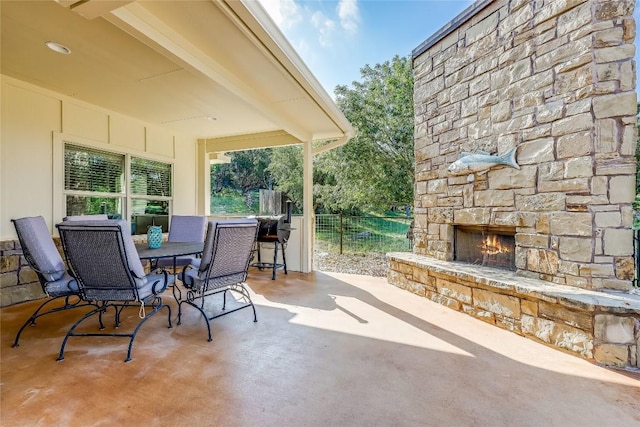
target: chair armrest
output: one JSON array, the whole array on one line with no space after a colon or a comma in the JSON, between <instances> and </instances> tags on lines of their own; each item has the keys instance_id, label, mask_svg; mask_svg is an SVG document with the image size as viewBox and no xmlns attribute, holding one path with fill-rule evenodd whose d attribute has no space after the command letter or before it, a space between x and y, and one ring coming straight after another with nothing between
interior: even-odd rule
<instances>
[{"instance_id":1,"label":"chair armrest","mask_svg":"<svg viewBox=\"0 0 640 427\"><path fill-rule=\"evenodd\" d=\"M152 291L154 295L159 295L163 293L169 285L168 280L168 274L166 270L162 270L162 273L164 277L162 289L157 289L157 285L161 282L157 281L153 284Z\"/></svg>"}]
</instances>

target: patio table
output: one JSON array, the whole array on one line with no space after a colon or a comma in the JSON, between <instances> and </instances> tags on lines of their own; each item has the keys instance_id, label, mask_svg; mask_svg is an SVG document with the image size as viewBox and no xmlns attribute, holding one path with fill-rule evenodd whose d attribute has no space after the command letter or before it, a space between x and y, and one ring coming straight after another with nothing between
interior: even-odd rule
<instances>
[{"instance_id":1,"label":"patio table","mask_svg":"<svg viewBox=\"0 0 640 427\"><path fill-rule=\"evenodd\" d=\"M164 258L173 258L173 272L177 280L176 263L177 257L192 255L196 255L202 252L204 247L204 242L163 242L159 248L149 248L147 243L139 243L135 245L138 255L141 260L150 260ZM177 302L179 298L176 294L177 283L174 280L173 291L173 295ZM178 292L181 297L181 292L178 287Z\"/></svg>"}]
</instances>

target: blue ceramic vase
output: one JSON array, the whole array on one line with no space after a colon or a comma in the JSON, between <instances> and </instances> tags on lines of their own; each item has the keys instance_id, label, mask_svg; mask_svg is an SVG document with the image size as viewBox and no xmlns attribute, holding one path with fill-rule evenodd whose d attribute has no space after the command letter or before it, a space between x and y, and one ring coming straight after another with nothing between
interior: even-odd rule
<instances>
[{"instance_id":1,"label":"blue ceramic vase","mask_svg":"<svg viewBox=\"0 0 640 427\"><path fill-rule=\"evenodd\" d=\"M147 235L148 247L151 249L156 249L161 247L162 243L162 226L149 226Z\"/></svg>"}]
</instances>

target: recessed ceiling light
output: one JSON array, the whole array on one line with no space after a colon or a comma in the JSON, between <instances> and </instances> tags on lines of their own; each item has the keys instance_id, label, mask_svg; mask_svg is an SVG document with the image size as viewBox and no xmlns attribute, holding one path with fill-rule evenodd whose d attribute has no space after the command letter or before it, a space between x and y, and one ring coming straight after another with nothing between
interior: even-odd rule
<instances>
[{"instance_id":1,"label":"recessed ceiling light","mask_svg":"<svg viewBox=\"0 0 640 427\"><path fill-rule=\"evenodd\" d=\"M216 121L217 119L216 117L209 115L205 117L207 118L205 119L212 121Z\"/></svg>"},{"instance_id":2,"label":"recessed ceiling light","mask_svg":"<svg viewBox=\"0 0 640 427\"><path fill-rule=\"evenodd\" d=\"M67 47L61 44L51 41L47 41L45 44L48 48L58 53L65 54L70 54L71 50Z\"/></svg>"}]
</instances>

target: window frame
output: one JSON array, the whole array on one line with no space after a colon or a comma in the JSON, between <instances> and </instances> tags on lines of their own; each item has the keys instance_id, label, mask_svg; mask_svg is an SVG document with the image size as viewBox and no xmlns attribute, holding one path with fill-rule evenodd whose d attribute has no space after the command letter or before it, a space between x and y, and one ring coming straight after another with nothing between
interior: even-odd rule
<instances>
[{"instance_id":1,"label":"window frame","mask_svg":"<svg viewBox=\"0 0 640 427\"><path fill-rule=\"evenodd\" d=\"M113 197L119 194L122 200L122 218L130 222L133 214L132 200L155 200L169 203L167 215L170 219L172 214L175 191L174 185L175 181L175 160L145 152L128 151L116 148L111 144L100 143L76 136L54 133L53 154L54 159L53 170L53 206L54 222L60 222L66 215L66 199L68 195L103 197ZM101 151L112 154L124 156L124 177L121 193L108 193L79 190L66 190L65 185L65 153L67 144L77 147ZM132 189L131 174L131 166L133 157L145 160L149 160L166 164L170 166L170 186L171 196L155 196L134 194Z\"/></svg>"}]
</instances>

